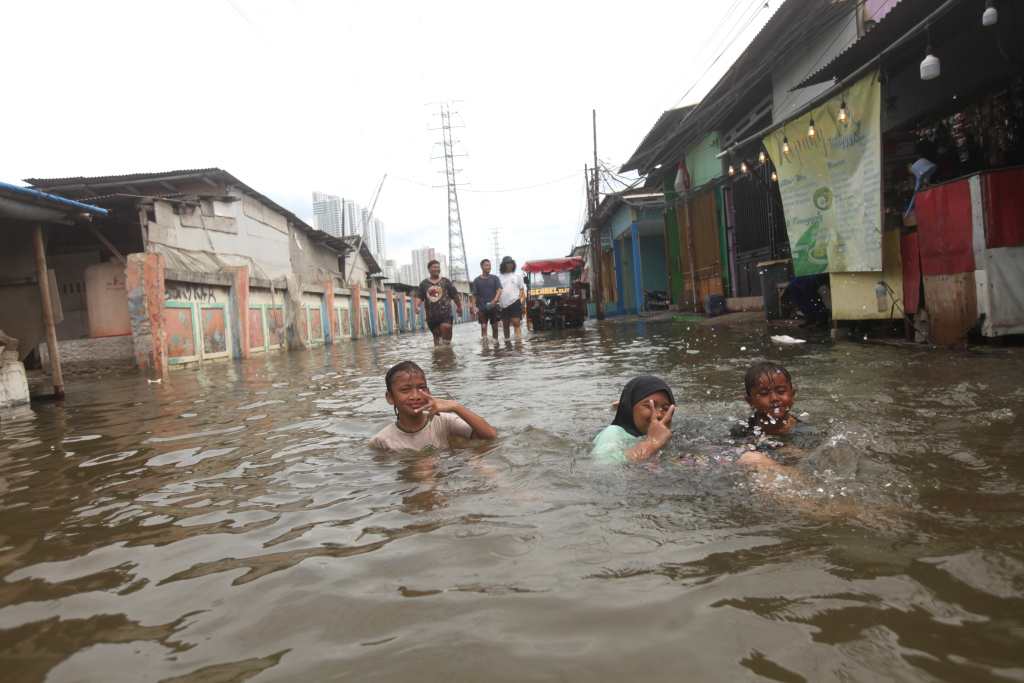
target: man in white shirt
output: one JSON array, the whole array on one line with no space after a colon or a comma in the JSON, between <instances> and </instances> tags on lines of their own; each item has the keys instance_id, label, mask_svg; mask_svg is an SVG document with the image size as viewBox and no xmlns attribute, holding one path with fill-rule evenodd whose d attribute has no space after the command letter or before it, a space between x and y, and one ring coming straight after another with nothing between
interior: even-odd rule
<instances>
[{"instance_id":1,"label":"man in white shirt","mask_svg":"<svg viewBox=\"0 0 1024 683\"><path fill-rule=\"evenodd\" d=\"M510 339L510 326L514 328L516 338L521 336L520 326L523 313L521 295L526 289L524 280L520 274L516 272L516 262L509 256L505 256L502 260L499 267L499 277L501 288L496 295L493 303L499 306L505 338Z\"/></svg>"}]
</instances>

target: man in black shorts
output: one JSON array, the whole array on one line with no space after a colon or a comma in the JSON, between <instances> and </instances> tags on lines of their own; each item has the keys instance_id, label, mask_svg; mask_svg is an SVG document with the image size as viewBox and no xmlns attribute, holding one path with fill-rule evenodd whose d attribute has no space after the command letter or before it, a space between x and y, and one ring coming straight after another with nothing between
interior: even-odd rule
<instances>
[{"instance_id":1,"label":"man in black shorts","mask_svg":"<svg viewBox=\"0 0 1024 683\"><path fill-rule=\"evenodd\" d=\"M414 315L418 315L422 304L425 309L427 325L433 335L434 345L439 346L443 340L445 344L450 343L452 336L453 315L451 309L451 301L455 302L458 314L463 315L461 297L449 279L440 276L440 263L436 260L431 260L428 264L429 278L422 281L414 295Z\"/></svg>"},{"instance_id":2,"label":"man in black shorts","mask_svg":"<svg viewBox=\"0 0 1024 683\"><path fill-rule=\"evenodd\" d=\"M494 339L498 339L498 329L499 309L493 302L501 287L499 278L491 273L491 263L487 258L479 262L483 273L473 281L471 290L472 296L472 305L477 314L478 321L481 326L481 335L485 340L487 336L487 325L491 324Z\"/></svg>"}]
</instances>

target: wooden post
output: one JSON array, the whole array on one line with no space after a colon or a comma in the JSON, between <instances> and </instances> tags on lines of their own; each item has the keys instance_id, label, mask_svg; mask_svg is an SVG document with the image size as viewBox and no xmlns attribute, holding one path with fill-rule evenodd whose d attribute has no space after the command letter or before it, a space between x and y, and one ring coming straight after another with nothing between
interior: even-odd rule
<instances>
[{"instance_id":1,"label":"wooden post","mask_svg":"<svg viewBox=\"0 0 1024 683\"><path fill-rule=\"evenodd\" d=\"M595 262L596 270L592 269L596 276L596 282L597 294L595 299L596 315L597 320L602 321L604 317L603 272L603 251L600 238L600 229L596 222L600 206L596 126L596 108L593 115L594 159L594 172L593 207L592 217L595 222L593 226L593 239L596 255Z\"/></svg>"},{"instance_id":2,"label":"wooden post","mask_svg":"<svg viewBox=\"0 0 1024 683\"><path fill-rule=\"evenodd\" d=\"M340 337L340 325L337 320L337 314L335 308L335 303L334 280L324 280L319 283L325 287L325 293L323 299L324 305L327 309L326 325L328 329L325 332L324 340L326 345L330 346L336 342L335 329L339 330L338 335Z\"/></svg>"},{"instance_id":3,"label":"wooden post","mask_svg":"<svg viewBox=\"0 0 1024 683\"><path fill-rule=\"evenodd\" d=\"M65 400L65 393L61 370L52 308L51 303L49 285L42 234L42 223L35 223L33 233L38 283L40 291L42 310L51 368L51 372L55 398L59 400Z\"/></svg>"}]
</instances>

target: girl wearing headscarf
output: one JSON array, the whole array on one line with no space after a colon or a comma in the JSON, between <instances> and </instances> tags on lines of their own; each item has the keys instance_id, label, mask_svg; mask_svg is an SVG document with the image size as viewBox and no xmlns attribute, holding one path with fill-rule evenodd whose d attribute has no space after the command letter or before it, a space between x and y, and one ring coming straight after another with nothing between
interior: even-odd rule
<instances>
[{"instance_id":1,"label":"girl wearing headscarf","mask_svg":"<svg viewBox=\"0 0 1024 683\"><path fill-rule=\"evenodd\" d=\"M629 381L622 391L613 422L595 437L591 456L599 460L625 462L643 461L649 458L673 437L670 429L672 416L675 410L673 392L663 380L652 376L639 376Z\"/></svg>"}]
</instances>

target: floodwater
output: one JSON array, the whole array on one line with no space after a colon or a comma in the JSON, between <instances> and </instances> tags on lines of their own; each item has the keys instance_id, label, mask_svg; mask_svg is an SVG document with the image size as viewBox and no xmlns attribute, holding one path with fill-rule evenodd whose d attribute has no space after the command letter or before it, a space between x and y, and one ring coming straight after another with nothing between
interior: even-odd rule
<instances>
[{"instance_id":1,"label":"floodwater","mask_svg":"<svg viewBox=\"0 0 1024 683\"><path fill-rule=\"evenodd\" d=\"M1010 353L952 352L821 341L785 348L746 333L666 321L611 320L569 333L527 334L521 342L481 344L477 325L457 326L454 347L434 350L426 333L176 372L161 384L134 376L70 380L66 404L44 403L0 412L0 670L5 681L613 681L632 680L923 681L1024 680L1024 357ZM678 406L666 457L725 443L729 421L743 417L742 377L750 363L768 357L790 367L798 393L794 412L822 433L791 476L768 484L724 466L698 473L671 467L603 466L589 460L587 438L611 420L610 404L633 374L659 374L674 388ZM432 456L373 453L364 444L393 417L384 399L384 371L402 358L420 362L435 395L458 400L488 419L499 431L498 441Z\"/></svg>"}]
</instances>

